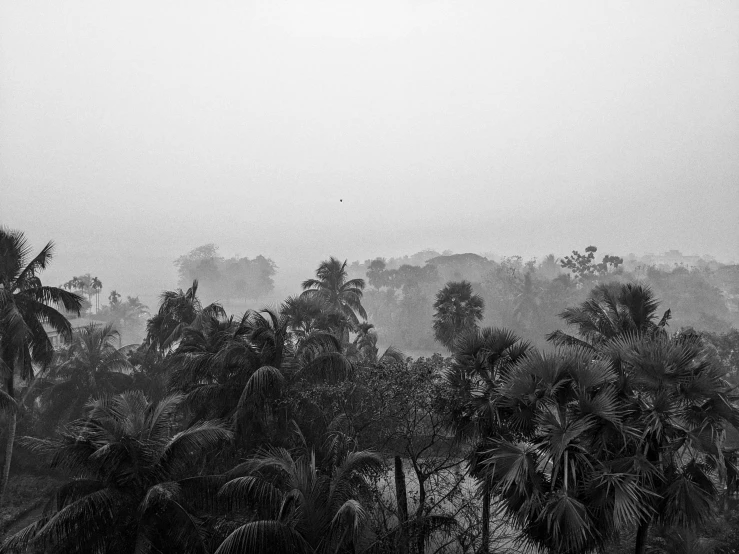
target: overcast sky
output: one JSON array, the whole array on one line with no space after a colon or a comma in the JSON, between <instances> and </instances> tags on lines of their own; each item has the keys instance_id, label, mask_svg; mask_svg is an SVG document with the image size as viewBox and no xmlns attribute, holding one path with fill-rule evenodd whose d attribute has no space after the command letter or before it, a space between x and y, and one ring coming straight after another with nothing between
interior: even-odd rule
<instances>
[{"instance_id":1,"label":"overcast sky","mask_svg":"<svg viewBox=\"0 0 739 554\"><path fill-rule=\"evenodd\" d=\"M659 252L675 248L687 253L708 253L725 260L739 260L739 1L493 2L396 0L179 1L74 2L0 1L0 223L23 230L37 248L54 238L59 254L48 274L54 282L88 271L129 294L175 286L172 260L200 244L216 242L224 255L269 255L282 267L305 263L310 269L329 254L352 260L411 253L426 248L527 255L563 254L593 244L612 254Z\"/></svg>"}]
</instances>

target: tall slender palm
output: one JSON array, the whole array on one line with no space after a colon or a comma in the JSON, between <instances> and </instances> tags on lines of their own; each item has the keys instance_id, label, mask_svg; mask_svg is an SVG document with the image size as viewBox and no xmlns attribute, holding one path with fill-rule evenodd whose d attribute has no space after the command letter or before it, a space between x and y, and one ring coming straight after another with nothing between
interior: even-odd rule
<instances>
[{"instance_id":1,"label":"tall slender palm","mask_svg":"<svg viewBox=\"0 0 739 554\"><path fill-rule=\"evenodd\" d=\"M366 517L366 510L361 503L362 490L368 486L368 478L383 469L381 456L367 451L337 452L329 466L323 469L318 466L314 452L310 450L294 455L285 449L271 448L263 451L231 472L232 478L222 488L219 495L228 500L233 507L247 510L256 515L231 533L219 547L215 554L234 554L238 552L308 553L313 554L351 551L361 533Z\"/></svg>"},{"instance_id":2,"label":"tall slender palm","mask_svg":"<svg viewBox=\"0 0 739 554\"><path fill-rule=\"evenodd\" d=\"M357 325L359 321L357 314L366 321L367 315L365 310L361 303L365 283L364 279L359 278L347 280L346 261L342 262L331 256L329 260L321 262L316 272L316 278L304 281L302 285L304 291L301 296L308 297L317 297L323 299L333 311L345 315L352 325ZM343 342L348 342L348 327L342 325L340 331Z\"/></svg>"},{"instance_id":3,"label":"tall slender palm","mask_svg":"<svg viewBox=\"0 0 739 554\"><path fill-rule=\"evenodd\" d=\"M10 440L6 441L5 459L10 460L12 456L15 434L16 419L18 411L18 405L14 399L4 391L0 390L0 416L6 416L9 420L9 430ZM7 484L9 474L10 464L8 462L3 469L3 473L1 477L3 485ZM2 500L2 494L4 490L0 491L0 503Z\"/></svg>"},{"instance_id":4,"label":"tall slender palm","mask_svg":"<svg viewBox=\"0 0 739 554\"><path fill-rule=\"evenodd\" d=\"M490 440L511 434L506 425L507 413L497 402L501 381L526 354L530 348L529 343L521 340L511 331L500 328L471 329L457 339L453 355L454 363L444 374L445 385L452 391L454 399L450 415L450 424L458 440L469 442L474 446L470 462L473 475L480 479L483 504L482 509L482 552L488 552L490 536L490 521L491 485L481 469L482 453Z\"/></svg>"},{"instance_id":5,"label":"tall slender palm","mask_svg":"<svg viewBox=\"0 0 739 554\"><path fill-rule=\"evenodd\" d=\"M34 375L33 363L45 368L53 356L53 347L43 324L47 324L62 336L71 337L71 327L65 316L52 306L71 312L79 313L83 300L80 296L60 288L43 286L38 274L46 268L53 256L54 246L51 241L35 256L31 258L31 248L22 232L0 227L0 370L8 397L15 398L15 373L19 372L21 379L30 380ZM0 475L0 501L3 496L10 467L16 424L16 411L7 412L6 446L3 469Z\"/></svg>"},{"instance_id":6,"label":"tall slender palm","mask_svg":"<svg viewBox=\"0 0 739 554\"><path fill-rule=\"evenodd\" d=\"M103 394L118 394L129 388L133 381L130 375L124 372L131 367L125 356L116 346L119 335L111 323L101 327L91 324L76 332L68 349L60 354L58 363L53 365L43 380L46 387L40 398L43 409L43 417L55 425L81 417L84 406L91 397Z\"/></svg>"},{"instance_id":7,"label":"tall slender palm","mask_svg":"<svg viewBox=\"0 0 739 554\"><path fill-rule=\"evenodd\" d=\"M454 350L454 343L460 335L470 330L476 329L479 322L483 319L484 301L479 295L473 294L472 286L467 280L458 282L449 282L437 294L434 306L435 312L433 325L435 338L450 350Z\"/></svg>"},{"instance_id":8,"label":"tall slender palm","mask_svg":"<svg viewBox=\"0 0 739 554\"><path fill-rule=\"evenodd\" d=\"M535 321L539 318L540 312L538 295L539 291L533 280L530 271L524 275L524 280L519 287L519 291L516 295L514 306L513 314L517 322L525 328L530 328Z\"/></svg>"},{"instance_id":9,"label":"tall slender palm","mask_svg":"<svg viewBox=\"0 0 739 554\"><path fill-rule=\"evenodd\" d=\"M213 303L203 307L197 296L198 281L194 280L192 285L186 292L179 288L175 291L166 291L162 293L160 307L157 314L147 322L147 335L146 342L150 347L165 350L169 348L180 339L185 328L198 322L202 317L217 316L225 316L225 312L219 304Z\"/></svg>"},{"instance_id":10,"label":"tall slender palm","mask_svg":"<svg viewBox=\"0 0 739 554\"><path fill-rule=\"evenodd\" d=\"M129 391L119 396L102 398L91 403L88 416L71 424L62 430L57 438L49 440L25 437L21 444L35 452L50 455L51 467L68 471L71 479L59 488L38 520L4 541L0 553L39 551L61 553L135 552L148 553L210 552L198 512L217 478L198 475L194 467L199 457L232 436L219 422L206 422L172 435L181 398L177 395L167 397L158 403L150 403L142 393Z\"/></svg>"}]
</instances>

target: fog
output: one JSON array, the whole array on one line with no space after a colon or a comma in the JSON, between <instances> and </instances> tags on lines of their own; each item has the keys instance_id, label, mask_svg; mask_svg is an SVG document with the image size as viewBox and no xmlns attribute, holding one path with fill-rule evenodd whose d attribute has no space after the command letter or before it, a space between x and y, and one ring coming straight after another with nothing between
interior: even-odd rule
<instances>
[{"instance_id":1,"label":"fog","mask_svg":"<svg viewBox=\"0 0 739 554\"><path fill-rule=\"evenodd\" d=\"M212 553L259 552L462 554L501 552L739 552L739 2L735 0L362 0L158 0L152 1L0 0L0 552ZM53 261L43 246L55 241Z\"/></svg>"},{"instance_id":2,"label":"fog","mask_svg":"<svg viewBox=\"0 0 739 554\"><path fill-rule=\"evenodd\" d=\"M597 243L601 252L642 254L678 248L685 253L710 254L724 261L739 259L739 4L732 2L431 2L397 0L374 2L33 2L5 2L0 9L0 222L24 231L36 248L52 238L58 245L57 257L44 279L60 283L84 271L98 275L107 287L149 298L178 283L174 260L202 244L216 243L225 257L270 257L277 265L276 283L279 290L294 289L328 254L352 261L409 254L425 249L541 256Z\"/></svg>"}]
</instances>

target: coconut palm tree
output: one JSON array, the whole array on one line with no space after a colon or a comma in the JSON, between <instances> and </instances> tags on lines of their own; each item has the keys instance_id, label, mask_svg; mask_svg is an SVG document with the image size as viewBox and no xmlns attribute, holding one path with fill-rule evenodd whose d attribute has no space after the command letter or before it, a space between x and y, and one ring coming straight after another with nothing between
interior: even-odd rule
<instances>
[{"instance_id":1,"label":"coconut palm tree","mask_svg":"<svg viewBox=\"0 0 739 554\"><path fill-rule=\"evenodd\" d=\"M43 324L48 325L63 337L71 338L71 327L65 316L54 307L79 314L83 299L78 295L60 288L43 286L38 273L46 268L53 257L54 246L51 241L35 256L31 258L31 248L22 232L0 227L0 372L6 392L11 399L15 399L15 377L16 371L24 381L33 379L34 373L33 365L44 367L52 360L54 350ZM0 500L4 493L12 456L12 445L15 437L16 411L10 411L7 415L5 458L0 483Z\"/></svg>"},{"instance_id":2,"label":"coconut palm tree","mask_svg":"<svg viewBox=\"0 0 739 554\"><path fill-rule=\"evenodd\" d=\"M14 399L4 391L0 390L0 415L3 415L9 419L9 428L8 432L11 438L6 444L5 459L10 460L12 456L13 444L14 444L16 420L18 411L18 405ZM10 465L8 462L3 468L3 473L0 477L3 484L7 484L9 476ZM0 503L2 500L2 496L0 493Z\"/></svg>"},{"instance_id":3,"label":"coconut palm tree","mask_svg":"<svg viewBox=\"0 0 739 554\"><path fill-rule=\"evenodd\" d=\"M146 343L151 347L166 350L172 347L181 337L184 329L192 324L197 326L201 319L212 316L221 317L225 316L225 312L220 304L213 303L203 307L197 296L198 281L194 280L192 285L186 292L179 288L175 291L166 291L162 293L160 307L157 314L148 321Z\"/></svg>"},{"instance_id":4,"label":"coconut palm tree","mask_svg":"<svg viewBox=\"0 0 739 554\"><path fill-rule=\"evenodd\" d=\"M104 326L91 324L76 332L70 346L58 356L58 360L44 377L38 388L45 389L40 397L44 418L56 425L81 416L84 406L91 397L103 394L118 394L130 387L133 381L130 375L126 373L131 367L125 356L116 346L120 336L111 323Z\"/></svg>"},{"instance_id":5,"label":"coconut palm tree","mask_svg":"<svg viewBox=\"0 0 739 554\"><path fill-rule=\"evenodd\" d=\"M185 328L178 344L170 360L170 388L185 395L185 405L190 410L191 422L212 418L232 419L239 440L259 441L277 439L271 434L270 417L275 416L276 403L286 383L302 379L317 380L342 380L352 373L353 366L344 353L343 346L337 337L329 333L313 332L296 343L289 335L289 317L267 309L260 312L247 311L241 319L201 316L198 325ZM283 429L289 420L284 412L277 430Z\"/></svg>"},{"instance_id":6,"label":"coconut palm tree","mask_svg":"<svg viewBox=\"0 0 739 554\"><path fill-rule=\"evenodd\" d=\"M380 455L367 451L350 451L336 452L327 467L320 468L313 450L293 454L284 449L268 448L230 472L231 479L221 488L219 495L237 509L244 509L254 516L231 533L216 551L216 554L230 554L239 552L307 553L314 554L353 551L353 547L361 534L366 517L366 511L361 502L362 493L368 486L368 478L382 470L383 464Z\"/></svg>"},{"instance_id":7,"label":"coconut palm tree","mask_svg":"<svg viewBox=\"0 0 739 554\"><path fill-rule=\"evenodd\" d=\"M514 365L526 355L530 348L529 343L521 340L511 331L500 328L471 329L460 336L455 344L452 366L444 373L443 377L455 400L449 415L449 421L457 439L474 445L470 461L472 474L481 480L482 506L482 552L488 552L490 537L491 484L481 469L482 454L489 440L510 435L505 423L508 415L502 407L496 403L502 378L508 375Z\"/></svg>"},{"instance_id":8,"label":"coconut palm tree","mask_svg":"<svg viewBox=\"0 0 739 554\"><path fill-rule=\"evenodd\" d=\"M532 278L531 272L527 272L524 276L524 281L519 286L519 291L516 295L514 306L513 315L517 322L525 328L531 328L533 323L539 319L540 315L539 301L538 297L539 291Z\"/></svg>"},{"instance_id":9,"label":"coconut palm tree","mask_svg":"<svg viewBox=\"0 0 739 554\"><path fill-rule=\"evenodd\" d=\"M307 280L302 283L304 291L301 296L312 298L321 298L326 302L332 311L344 315L352 325L357 325L359 321L358 316L365 320L367 319L367 314L361 303L365 281L360 278L347 280L346 259L343 263L331 256L329 260L321 262L316 272L316 278ZM343 342L348 342L348 326L342 325L339 331Z\"/></svg>"},{"instance_id":10,"label":"coconut palm tree","mask_svg":"<svg viewBox=\"0 0 739 554\"><path fill-rule=\"evenodd\" d=\"M51 440L24 437L20 443L34 452L50 456L50 467L68 471L72 478L58 489L38 520L4 541L0 549L1 554L32 551L61 553L136 552L149 553L210 552L199 512L218 478L199 476L193 466L202 455L230 438L232 434L220 423L211 420L172 435L182 396L170 396L157 403L150 403L142 393L130 391L114 397L104 397L90 403L88 416L63 428L57 437Z\"/></svg>"},{"instance_id":11,"label":"coconut palm tree","mask_svg":"<svg viewBox=\"0 0 739 554\"><path fill-rule=\"evenodd\" d=\"M261 366L259 354L248 340L251 330L247 314L239 319L217 317L213 315L201 317L199 325L183 329L180 341L170 360L170 388L185 395L184 406L188 407L192 415L192 422L215 418L224 419L233 416L243 390L252 374Z\"/></svg>"},{"instance_id":12,"label":"coconut palm tree","mask_svg":"<svg viewBox=\"0 0 739 554\"><path fill-rule=\"evenodd\" d=\"M374 329L374 324L363 322L357 325L356 330L357 334L353 342L348 349L348 355L358 363L370 366L376 366L383 363L403 363L405 359L404 353L392 346L388 346L381 354L377 346L378 337Z\"/></svg>"},{"instance_id":13,"label":"coconut palm tree","mask_svg":"<svg viewBox=\"0 0 739 554\"><path fill-rule=\"evenodd\" d=\"M437 293L436 300L433 306L435 310L433 327L436 339L450 350L454 350L454 343L459 336L469 330L476 329L478 324L483 319L484 301L479 295L473 294L472 286L467 280L458 282L449 282Z\"/></svg>"}]
</instances>

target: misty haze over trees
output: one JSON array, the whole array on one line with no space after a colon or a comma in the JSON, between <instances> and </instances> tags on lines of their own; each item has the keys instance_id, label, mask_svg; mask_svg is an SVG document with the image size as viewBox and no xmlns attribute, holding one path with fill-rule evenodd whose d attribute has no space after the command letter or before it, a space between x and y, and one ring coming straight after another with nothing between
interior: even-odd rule
<instances>
[{"instance_id":1,"label":"misty haze over trees","mask_svg":"<svg viewBox=\"0 0 739 554\"><path fill-rule=\"evenodd\" d=\"M0 396L3 417L2 530L7 535L0 552L440 552L676 552L730 552L739 545L734 495L739 474L739 366L739 267L672 251L659 258L601 254L595 246L540 260L427 251L410 256L350 263L331 257L279 304L263 308L259 299L270 295L278 268L266 257L224 259L210 243L176 259L181 288L163 292L156 311L111 289L107 305L90 301L107 287L91 274L72 278L61 287L46 287L42 281L55 249L51 243L36 255L21 232L3 229L0 233L3 390ZM235 312L248 298L254 305Z\"/></svg>"},{"instance_id":2,"label":"misty haze over trees","mask_svg":"<svg viewBox=\"0 0 739 554\"><path fill-rule=\"evenodd\" d=\"M37 0L0 3L0 554L738 554L739 538L739 2L732 0L507 1L499 0L313 0L66 2Z\"/></svg>"}]
</instances>

